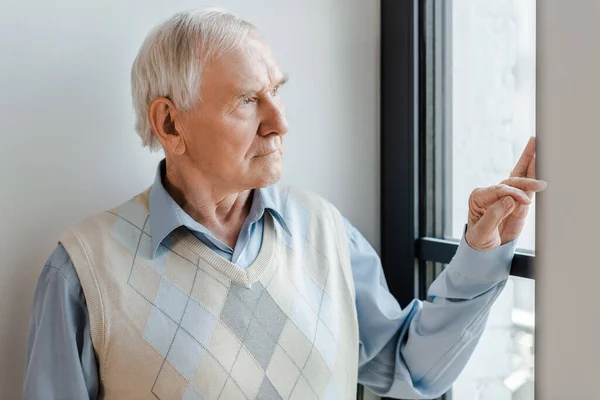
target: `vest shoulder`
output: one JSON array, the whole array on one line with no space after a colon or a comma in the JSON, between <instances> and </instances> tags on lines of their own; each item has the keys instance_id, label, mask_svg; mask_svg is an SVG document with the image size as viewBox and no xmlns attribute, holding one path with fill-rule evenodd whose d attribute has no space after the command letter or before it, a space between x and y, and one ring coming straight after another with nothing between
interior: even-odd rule
<instances>
[{"instance_id":1,"label":"vest shoulder","mask_svg":"<svg viewBox=\"0 0 600 400\"><path fill-rule=\"evenodd\" d=\"M148 223L149 215L147 203L147 199L144 199L144 192L117 206L89 216L73 225L69 230L70 233L79 232L77 233L88 235L100 234L108 229L111 229L117 220L121 220L122 222L136 227L142 230Z\"/></svg>"}]
</instances>

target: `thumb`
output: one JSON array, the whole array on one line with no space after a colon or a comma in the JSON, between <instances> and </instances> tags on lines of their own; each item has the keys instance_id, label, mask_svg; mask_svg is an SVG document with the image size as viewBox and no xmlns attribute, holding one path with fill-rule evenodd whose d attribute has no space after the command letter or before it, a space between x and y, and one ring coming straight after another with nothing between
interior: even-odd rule
<instances>
[{"instance_id":1,"label":"thumb","mask_svg":"<svg viewBox=\"0 0 600 400\"><path fill-rule=\"evenodd\" d=\"M506 196L497 201L488 208L477 223L477 230L483 234L492 232L497 229L501 222L514 210L516 203L514 199L510 196Z\"/></svg>"}]
</instances>

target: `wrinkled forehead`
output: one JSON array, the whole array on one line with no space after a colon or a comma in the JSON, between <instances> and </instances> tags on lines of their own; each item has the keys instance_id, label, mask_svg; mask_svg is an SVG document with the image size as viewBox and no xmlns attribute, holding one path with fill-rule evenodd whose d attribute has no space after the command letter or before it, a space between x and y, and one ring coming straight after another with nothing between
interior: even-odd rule
<instances>
[{"instance_id":1,"label":"wrinkled forehead","mask_svg":"<svg viewBox=\"0 0 600 400\"><path fill-rule=\"evenodd\" d=\"M206 66L203 81L208 84L217 83L221 86L230 86L233 88L245 87L250 85L265 88L273 85L283 78L283 74L268 45L262 40L253 36L249 36L243 40L239 46L215 59L209 60Z\"/></svg>"}]
</instances>

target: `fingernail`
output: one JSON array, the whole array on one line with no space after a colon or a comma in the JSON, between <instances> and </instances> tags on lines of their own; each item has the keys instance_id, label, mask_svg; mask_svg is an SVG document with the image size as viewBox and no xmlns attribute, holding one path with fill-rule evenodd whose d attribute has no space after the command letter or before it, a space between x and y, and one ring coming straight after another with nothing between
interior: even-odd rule
<instances>
[{"instance_id":1,"label":"fingernail","mask_svg":"<svg viewBox=\"0 0 600 400\"><path fill-rule=\"evenodd\" d=\"M503 204L507 209L513 206L514 202L514 199L512 197L508 196L503 199Z\"/></svg>"},{"instance_id":2,"label":"fingernail","mask_svg":"<svg viewBox=\"0 0 600 400\"><path fill-rule=\"evenodd\" d=\"M541 190L542 190L546 189L547 185L547 181L541 180L539 180L540 183L542 187Z\"/></svg>"}]
</instances>

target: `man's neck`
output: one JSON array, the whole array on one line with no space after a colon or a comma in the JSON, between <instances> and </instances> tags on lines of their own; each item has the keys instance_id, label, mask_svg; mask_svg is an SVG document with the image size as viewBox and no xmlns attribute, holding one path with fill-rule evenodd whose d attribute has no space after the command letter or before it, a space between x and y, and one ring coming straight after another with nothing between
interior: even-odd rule
<instances>
[{"instance_id":1,"label":"man's neck","mask_svg":"<svg viewBox=\"0 0 600 400\"><path fill-rule=\"evenodd\" d=\"M232 192L203 183L195 179L186 179L182 175L175 173L173 168L167 168L166 173L163 177L162 182L165 189L179 206L192 218L212 232L218 238L232 248L234 248L241 229L250 211L252 203L252 190L247 190L240 192Z\"/></svg>"}]
</instances>

